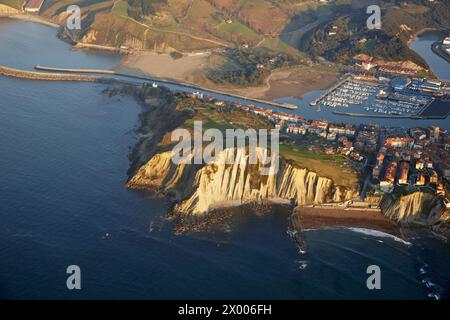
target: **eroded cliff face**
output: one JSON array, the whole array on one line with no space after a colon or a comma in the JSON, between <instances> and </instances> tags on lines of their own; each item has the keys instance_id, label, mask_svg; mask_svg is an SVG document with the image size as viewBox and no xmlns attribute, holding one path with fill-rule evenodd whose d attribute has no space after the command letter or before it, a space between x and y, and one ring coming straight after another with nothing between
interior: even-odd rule
<instances>
[{"instance_id":1,"label":"eroded cliff face","mask_svg":"<svg viewBox=\"0 0 450 320\"><path fill-rule=\"evenodd\" d=\"M433 194L419 191L403 196L397 196L394 194L385 195L382 199L380 205L383 213L393 220L398 222L401 224L419 224L427 226L432 226L441 221L444 217L445 206L444 205L440 198Z\"/></svg>"},{"instance_id":2,"label":"eroded cliff face","mask_svg":"<svg viewBox=\"0 0 450 320\"><path fill-rule=\"evenodd\" d=\"M261 165L249 164L249 157L244 148L232 149L224 149L219 155L216 163L202 166L187 164L176 165L171 161L171 151L158 154L140 168L127 184L129 188L175 194L178 201L174 211L181 214L192 215L203 215L214 209L230 206L237 206L254 202L287 202L292 201L298 204L315 204L348 200L357 196L357 192L335 184L332 180L318 175L306 169L299 168L281 159L278 172L267 175L261 175ZM225 164L223 160L232 155L236 161L232 164Z\"/></svg>"}]
</instances>

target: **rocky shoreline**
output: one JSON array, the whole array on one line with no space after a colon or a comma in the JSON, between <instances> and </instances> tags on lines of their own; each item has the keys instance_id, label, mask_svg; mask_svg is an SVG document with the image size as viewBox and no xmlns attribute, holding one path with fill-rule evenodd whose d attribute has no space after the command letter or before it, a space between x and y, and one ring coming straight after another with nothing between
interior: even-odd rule
<instances>
[{"instance_id":1,"label":"rocky shoreline","mask_svg":"<svg viewBox=\"0 0 450 320\"><path fill-rule=\"evenodd\" d=\"M355 199L357 195L336 185L329 178L320 182L321 177L304 169L296 168L282 161L280 175L270 178L262 179L256 173L245 166L233 168L233 166L212 169L205 165L187 165L180 167L173 164L170 160L170 152L161 144L166 134L178 127L186 120L193 116L191 112L177 110L176 99L186 97L182 94L177 95L166 89L134 85L117 82L104 91L111 96L120 95L132 95L143 105L144 111L139 117L139 124L136 130L138 141L129 155L130 161L128 188L144 191L168 199L172 204L172 208L166 217L173 223L175 233L181 233L207 230L221 225L225 221L234 217L237 211L264 213L284 201L288 208L295 209L293 217L301 218L301 224L296 225L305 228L319 228L336 225L371 228L397 234L397 226L404 228L419 226L424 229L438 233L450 239L450 219L442 204L434 195L417 193L404 197L386 196L380 199L380 210L350 210L341 204L348 200ZM327 208L321 207L325 203Z\"/></svg>"}]
</instances>

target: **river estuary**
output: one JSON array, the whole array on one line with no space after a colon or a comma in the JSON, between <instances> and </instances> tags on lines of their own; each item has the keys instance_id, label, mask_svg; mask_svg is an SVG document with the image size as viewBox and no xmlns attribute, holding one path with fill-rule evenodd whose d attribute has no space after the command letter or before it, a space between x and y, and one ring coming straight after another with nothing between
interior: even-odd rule
<instances>
[{"instance_id":1,"label":"river estuary","mask_svg":"<svg viewBox=\"0 0 450 320\"><path fill-rule=\"evenodd\" d=\"M247 214L229 223L223 231L177 236L172 233L169 222L163 219L167 209L165 201L124 189L129 162L127 156L136 139L135 131L141 107L131 98L121 97L110 98L103 94L104 84L31 81L0 77L0 298L122 298L126 299L267 298L303 299L362 298L402 298L427 299L431 297L450 298L450 266L449 245L435 238L420 236L407 239L410 244L395 239L342 229L312 230L304 233L309 250L301 255L287 234L287 214L280 212L263 215ZM109 54L72 51L69 45L57 39L55 29L29 22L0 19L0 64L30 70L37 64L81 68L113 68L121 57ZM373 264L379 265L382 271L382 290L369 291L366 286L366 267ZM66 287L66 267L74 264L80 266L82 274L82 289L70 291Z\"/></svg>"}]
</instances>

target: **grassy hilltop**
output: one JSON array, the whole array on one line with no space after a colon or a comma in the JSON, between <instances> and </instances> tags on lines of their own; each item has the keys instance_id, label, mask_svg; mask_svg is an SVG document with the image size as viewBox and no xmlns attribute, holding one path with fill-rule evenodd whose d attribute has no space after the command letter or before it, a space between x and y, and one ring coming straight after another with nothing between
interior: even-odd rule
<instances>
[{"instance_id":1,"label":"grassy hilltop","mask_svg":"<svg viewBox=\"0 0 450 320\"><path fill-rule=\"evenodd\" d=\"M427 28L450 29L450 2L441 0L431 2L424 0L403 1L397 0L332 0L325 2L314 0L97 0L46 0L39 14L62 25L67 17L66 8L73 3L82 7L82 31L65 31L65 35L74 41L139 50L150 50L160 53L177 53L176 58L195 52L208 52L210 57L199 74L193 74L189 81L202 84L209 83L221 86L246 87L267 85L268 77L277 71L313 65L312 61L321 56L332 62L348 63L355 54L364 53L387 60L410 60L427 68L426 62L408 47L408 43L418 32ZM366 21L369 16L366 12L367 6L378 2L382 10L382 30L367 30ZM0 0L1 3L20 8L21 0Z\"/></svg>"}]
</instances>

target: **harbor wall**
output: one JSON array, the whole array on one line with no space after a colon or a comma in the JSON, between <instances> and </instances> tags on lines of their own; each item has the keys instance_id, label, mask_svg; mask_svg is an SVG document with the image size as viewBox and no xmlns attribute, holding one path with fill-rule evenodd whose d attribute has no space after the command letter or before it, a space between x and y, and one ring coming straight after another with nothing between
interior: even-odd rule
<instances>
[{"instance_id":1,"label":"harbor wall","mask_svg":"<svg viewBox=\"0 0 450 320\"><path fill-rule=\"evenodd\" d=\"M85 75L70 74L58 73L52 73L38 72L23 70L16 69L3 66L0 66L0 75L18 78L35 80L58 81L83 81L94 82L102 80L102 78L97 76Z\"/></svg>"}]
</instances>

